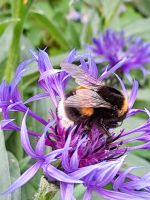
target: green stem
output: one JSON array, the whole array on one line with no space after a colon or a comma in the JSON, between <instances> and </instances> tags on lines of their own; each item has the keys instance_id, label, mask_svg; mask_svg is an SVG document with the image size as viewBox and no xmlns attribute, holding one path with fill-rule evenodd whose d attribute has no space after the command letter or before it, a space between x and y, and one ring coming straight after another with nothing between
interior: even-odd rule
<instances>
[{"instance_id":1,"label":"green stem","mask_svg":"<svg viewBox=\"0 0 150 200\"><path fill-rule=\"evenodd\" d=\"M123 0L115 0L116 2L114 5L114 6L111 11L107 18L105 18L104 24L104 28L108 28L110 25L110 24L112 21L117 12L120 5L122 1Z\"/></svg>"},{"instance_id":2,"label":"green stem","mask_svg":"<svg viewBox=\"0 0 150 200\"><path fill-rule=\"evenodd\" d=\"M10 82L11 81L13 77L13 73L16 66L17 66L19 62L20 44L20 39L22 31L22 21L21 23L20 21L16 23L14 27L13 35L11 44L8 57L7 64L6 63L5 78L6 82Z\"/></svg>"},{"instance_id":3,"label":"green stem","mask_svg":"<svg viewBox=\"0 0 150 200\"><path fill-rule=\"evenodd\" d=\"M25 5L23 0L19 0L15 1L12 0L12 16L15 20L13 32L12 42L11 43L10 48L6 65L5 74L5 78L6 82L10 82L12 79L14 74L14 70L18 64L19 63L20 55L20 40L23 29L24 22L27 15L30 7L31 5L34 1L29 0L28 4Z\"/></svg>"}]
</instances>

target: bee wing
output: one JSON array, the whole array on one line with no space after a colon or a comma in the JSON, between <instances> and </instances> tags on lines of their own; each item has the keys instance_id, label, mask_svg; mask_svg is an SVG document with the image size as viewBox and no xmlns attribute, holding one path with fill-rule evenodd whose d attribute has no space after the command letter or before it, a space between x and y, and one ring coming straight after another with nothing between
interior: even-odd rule
<instances>
[{"instance_id":1,"label":"bee wing","mask_svg":"<svg viewBox=\"0 0 150 200\"><path fill-rule=\"evenodd\" d=\"M88 89L79 89L81 90L77 90L75 95L73 95L69 97L65 100L65 105L69 107L81 107L79 108L86 107L84 108L88 107L101 108L99 107L111 108L111 104L107 102L96 92L92 90Z\"/></svg>"},{"instance_id":2,"label":"bee wing","mask_svg":"<svg viewBox=\"0 0 150 200\"><path fill-rule=\"evenodd\" d=\"M96 79L88 73L81 68L81 67L74 64L66 63L62 63L61 66L61 68L67 72L68 74L74 78L75 78L76 83L82 86L87 87L91 89L97 88L99 85L99 88L102 84L103 85L100 81Z\"/></svg>"}]
</instances>

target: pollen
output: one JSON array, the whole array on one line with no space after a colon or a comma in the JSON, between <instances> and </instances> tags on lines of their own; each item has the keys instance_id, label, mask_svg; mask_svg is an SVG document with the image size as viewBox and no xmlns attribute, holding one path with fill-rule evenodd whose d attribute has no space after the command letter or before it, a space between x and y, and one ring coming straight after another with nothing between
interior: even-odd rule
<instances>
[{"instance_id":1,"label":"pollen","mask_svg":"<svg viewBox=\"0 0 150 200\"><path fill-rule=\"evenodd\" d=\"M94 112L94 109L90 107L88 108L83 108L81 109L81 113L82 115L90 117Z\"/></svg>"}]
</instances>

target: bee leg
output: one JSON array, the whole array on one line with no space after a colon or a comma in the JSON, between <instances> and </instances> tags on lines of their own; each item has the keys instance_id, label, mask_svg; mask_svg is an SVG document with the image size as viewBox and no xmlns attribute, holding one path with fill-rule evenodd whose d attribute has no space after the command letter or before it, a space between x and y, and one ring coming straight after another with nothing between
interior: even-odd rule
<instances>
[{"instance_id":1,"label":"bee leg","mask_svg":"<svg viewBox=\"0 0 150 200\"><path fill-rule=\"evenodd\" d=\"M107 145L111 143L112 142L112 138L111 134L106 128L105 126L105 128L107 137L106 139L106 143Z\"/></svg>"},{"instance_id":2,"label":"bee leg","mask_svg":"<svg viewBox=\"0 0 150 200\"><path fill-rule=\"evenodd\" d=\"M103 129L103 133L107 136L106 141L106 145L107 147L109 143L110 144L112 142L112 138L111 134L108 130L104 124L101 124L102 131L101 129L100 131L102 132Z\"/></svg>"},{"instance_id":3,"label":"bee leg","mask_svg":"<svg viewBox=\"0 0 150 200\"><path fill-rule=\"evenodd\" d=\"M82 139L85 135L88 135L90 133L91 129L91 127L88 121L83 121L81 124L80 122L78 127L81 126Z\"/></svg>"},{"instance_id":4,"label":"bee leg","mask_svg":"<svg viewBox=\"0 0 150 200\"><path fill-rule=\"evenodd\" d=\"M110 132L109 132L107 127L103 120L102 118L100 122L102 130L100 130L103 134L107 135L108 138L111 138L111 136Z\"/></svg>"}]
</instances>

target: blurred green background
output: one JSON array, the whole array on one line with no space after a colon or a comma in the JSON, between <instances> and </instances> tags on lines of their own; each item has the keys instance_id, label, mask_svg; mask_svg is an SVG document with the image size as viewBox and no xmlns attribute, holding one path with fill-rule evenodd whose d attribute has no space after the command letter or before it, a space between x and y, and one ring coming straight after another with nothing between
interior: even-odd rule
<instances>
[{"instance_id":1,"label":"blurred green background","mask_svg":"<svg viewBox=\"0 0 150 200\"><path fill-rule=\"evenodd\" d=\"M133 35L137 35L150 42L150 0L85 0L30 0L0 0L0 82L4 79L8 82L13 79L16 67L22 61L32 56L28 50L34 50L47 48L47 52L51 59L52 63L56 68L64 60L69 51L75 48L82 52L86 44L91 42L92 38L97 36L107 28L111 28L118 31L124 30L126 37ZM1 131L0 144L0 175L0 191L2 191L16 179L23 172L31 165L33 161L25 155L21 147L19 133L7 132L4 137ZM24 98L25 99L38 92L37 86L38 72L36 67L33 63L29 68L28 72L26 73L20 86L20 89ZM33 179L20 190L17 191L13 194L6 197L0 197L3 200L32 200L34 195L38 190L38 186L41 173L39 172ZM150 78L147 79L139 90L138 98L135 107L142 108L150 108L150 98L149 94L150 82ZM149 165L150 156L149 151L143 150L135 152L131 157L130 163L134 165L139 165L139 162L145 166L144 170L150 170L150 163ZM50 105L49 101L35 103L32 107L39 114L47 118ZM140 124L144 121L145 116L141 115L133 119L132 124L128 121L124 122L124 127L128 130ZM29 123L29 127L34 130L42 131L42 128L36 122L31 120ZM83 192L82 188L77 188L75 193L78 199L81 199L82 193ZM93 199L101 199L98 197L94 196ZM20 116L17 116L19 124ZM137 173L143 173L142 170ZM138 155L140 158L136 159Z\"/></svg>"}]
</instances>

